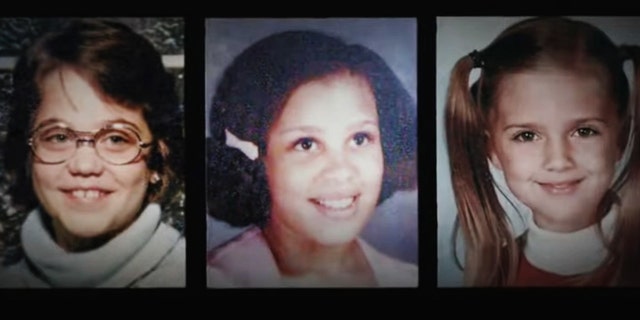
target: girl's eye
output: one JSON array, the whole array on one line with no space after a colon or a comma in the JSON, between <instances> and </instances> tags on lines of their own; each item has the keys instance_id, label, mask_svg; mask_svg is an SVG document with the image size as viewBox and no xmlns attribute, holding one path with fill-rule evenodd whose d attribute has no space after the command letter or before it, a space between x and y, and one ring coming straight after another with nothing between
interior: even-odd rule
<instances>
[{"instance_id":1,"label":"girl's eye","mask_svg":"<svg viewBox=\"0 0 640 320\"><path fill-rule=\"evenodd\" d=\"M531 131L525 131L517 134L513 139L514 140L521 142L529 142L533 141L537 139L537 134Z\"/></svg>"},{"instance_id":2,"label":"girl's eye","mask_svg":"<svg viewBox=\"0 0 640 320\"><path fill-rule=\"evenodd\" d=\"M113 144L120 144L129 142L128 139L122 136L114 135L108 137L108 142L109 142Z\"/></svg>"},{"instance_id":3,"label":"girl's eye","mask_svg":"<svg viewBox=\"0 0 640 320\"><path fill-rule=\"evenodd\" d=\"M362 146L368 144L371 140L369 134L362 132L358 133L356 133L353 138L353 142L354 142L356 146Z\"/></svg>"},{"instance_id":4,"label":"girl's eye","mask_svg":"<svg viewBox=\"0 0 640 320\"><path fill-rule=\"evenodd\" d=\"M128 132L124 131L116 130L106 130L108 131L103 131L96 136L98 146L104 150L113 151L122 151L129 150L134 147L137 140L137 138Z\"/></svg>"},{"instance_id":5,"label":"girl's eye","mask_svg":"<svg viewBox=\"0 0 640 320\"><path fill-rule=\"evenodd\" d=\"M61 129L55 129L53 130L48 130L44 132L39 136L38 140L45 143L50 144L57 144L69 142L71 138L71 134L67 130Z\"/></svg>"},{"instance_id":6,"label":"girl's eye","mask_svg":"<svg viewBox=\"0 0 640 320\"><path fill-rule=\"evenodd\" d=\"M296 141L294 146L296 151L309 151L317 148L317 143L311 138L304 137Z\"/></svg>"},{"instance_id":7,"label":"girl's eye","mask_svg":"<svg viewBox=\"0 0 640 320\"><path fill-rule=\"evenodd\" d=\"M591 128L585 127L584 128L580 128L576 130L576 134L581 137L587 137L597 135L599 134L599 132Z\"/></svg>"},{"instance_id":8,"label":"girl's eye","mask_svg":"<svg viewBox=\"0 0 640 320\"><path fill-rule=\"evenodd\" d=\"M58 143L62 143L68 140L68 139L67 135L63 134L56 134L49 136L44 140L51 142Z\"/></svg>"}]
</instances>

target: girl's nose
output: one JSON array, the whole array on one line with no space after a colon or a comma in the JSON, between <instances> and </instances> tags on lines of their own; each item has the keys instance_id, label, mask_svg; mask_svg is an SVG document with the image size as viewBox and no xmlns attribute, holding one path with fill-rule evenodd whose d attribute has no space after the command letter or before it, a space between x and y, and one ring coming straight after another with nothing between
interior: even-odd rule
<instances>
[{"instance_id":1,"label":"girl's nose","mask_svg":"<svg viewBox=\"0 0 640 320\"><path fill-rule=\"evenodd\" d=\"M335 150L331 151L327 151L327 161L325 167L323 171L323 178L329 180L337 182L344 182L349 181L354 178L355 172L355 168L350 158L348 151L340 150Z\"/></svg>"},{"instance_id":2,"label":"girl's nose","mask_svg":"<svg viewBox=\"0 0 640 320\"><path fill-rule=\"evenodd\" d=\"M571 147L570 143L565 139L550 139L546 141L545 150L545 169L552 171L563 171L572 168L574 164Z\"/></svg>"},{"instance_id":3,"label":"girl's nose","mask_svg":"<svg viewBox=\"0 0 640 320\"><path fill-rule=\"evenodd\" d=\"M104 168L104 162L97 153L92 140L78 140L77 148L73 156L68 160L67 165L69 172L74 175L81 175L85 176L90 175L99 175Z\"/></svg>"}]
</instances>

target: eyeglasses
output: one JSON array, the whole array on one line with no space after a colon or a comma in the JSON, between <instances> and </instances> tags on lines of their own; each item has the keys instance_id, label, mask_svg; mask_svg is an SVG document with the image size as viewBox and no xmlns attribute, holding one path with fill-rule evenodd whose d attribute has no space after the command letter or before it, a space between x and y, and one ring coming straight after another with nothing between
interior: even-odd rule
<instances>
[{"instance_id":1,"label":"eyeglasses","mask_svg":"<svg viewBox=\"0 0 640 320\"><path fill-rule=\"evenodd\" d=\"M94 147L98 156L108 163L115 165L122 165L131 163L139 156L143 149L152 145L152 142L143 142L139 135L131 126L121 123L116 123L110 124L99 130L87 132L73 130L63 124L60 123L41 127L33 131L28 143L36 156L43 162L49 164L59 164L73 157L78 147L83 143L88 143Z\"/></svg>"}]
</instances>

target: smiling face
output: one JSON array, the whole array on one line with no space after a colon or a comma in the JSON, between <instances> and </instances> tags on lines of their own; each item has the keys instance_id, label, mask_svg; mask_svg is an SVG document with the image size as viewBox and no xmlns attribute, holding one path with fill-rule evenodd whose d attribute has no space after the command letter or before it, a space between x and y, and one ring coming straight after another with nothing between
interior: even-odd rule
<instances>
[{"instance_id":1,"label":"smiling face","mask_svg":"<svg viewBox=\"0 0 640 320\"><path fill-rule=\"evenodd\" d=\"M621 124L615 105L606 93L603 85L595 77L579 76L564 72L530 72L511 75L503 81L497 107L491 112L491 162L504 172L507 184L513 193L533 211L535 221L541 228L561 232L569 232L581 229L595 222L596 208L613 180L616 162L621 156L618 140Z\"/></svg>"},{"instance_id":2,"label":"smiling face","mask_svg":"<svg viewBox=\"0 0 640 320\"><path fill-rule=\"evenodd\" d=\"M271 198L270 226L274 226L297 239L328 246L348 243L356 238L374 211L380 192L383 170L383 157L375 98L367 82L362 78L345 72L306 83L294 90L283 108L281 114L269 129L265 161Z\"/></svg>"},{"instance_id":3,"label":"smiling face","mask_svg":"<svg viewBox=\"0 0 640 320\"><path fill-rule=\"evenodd\" d=\"M134 162L124 165L111 165L100 158L91 144L81 143L71 158L59 164L47 164L32 156L32 183L41 207L53 218L57 239L69 236L83 238L91 238L122 230L134 220L144 200L151 173L142 157L138 157ZM129 109L104 99L86 80L73 70L68 68L59 68L45 75L40 83L42 100L36 114L33 129L46 122L60 122L76 131L94 131L112 123L126 123L136 131L144 142L152 141L152 135L140 109Z\"/></svg>"}]
</instances>

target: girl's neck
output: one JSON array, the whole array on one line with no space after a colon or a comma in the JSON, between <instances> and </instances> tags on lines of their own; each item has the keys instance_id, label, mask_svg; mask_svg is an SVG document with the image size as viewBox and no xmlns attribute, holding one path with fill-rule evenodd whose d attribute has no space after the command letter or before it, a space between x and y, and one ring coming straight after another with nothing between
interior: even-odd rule
<instances>
[{"instance_id":1,"label":"girl's neck","mask_svg":"<svg viewBox=\"0 0 640 320\"><path fill-rule=\"evenodd\" d=\"M356 239L348 243L331 246L324 245L299 235L285 225L272 218L262 231L274 256L283 279L288 279L299 284L303 283L315 285L319 284L331 286L333 282L338 286L349 285L371 285L375 284L373 273L361 248Z\"/></svg>"},{"instance_id":2,"label":"girl's neck","mask_svg":"<svg viewBox=\"0 0 640 320\"><path fill-rule=\"evenodd\" d=\"M93 237L80 237L68 231L58 219L54 219L45 213L45 225L51 234L56 243L63 249L68 252L84 252L96 249L102 246L118 235L120 233L125 230L135 221L136 221L142 211L140 211L130 221L120 228L116 230L112 230L100 235ZM146 208L148 204L146 204L141 208Z\"/></svg>"},{"instance_id":3,"label":"girl's neck","mask_svg":"<svg viewBox=\"0 0 640 320\"><path fill-rule=\"evenodd\" d=\"M543 229L530 217L528 222L529 226L525 241L524 254L531 264L542 270L561 275L572 275L591 272L597 269L605 260L608 254L607 242L611 240L617 214L617 207L614 206L610 212L600 221L573 232L556 232ZM602 232L600 233L599 226Z\"/></svg>"},{"instance_id":4,"label":"girl's neck","mask_svg":"<svg viewBox=\"0 0 640 320\"><path fill-rule=\"evenodd\" d=\"M599 220L596 216L596 210L592 211L594 212L586 213L574 219L562 221L555 219L549 219L548 217L564 216L561 214L540 214L532 211L532 218L538 228L551 232L558 233L570 233L584 229L596 223Z\"/></svg>"},{"instance_id":5,"label":"girl's neck","mask_svg":"<svg viewBox=\"0 0 640 320\"><path fill-rule=\"evenodd\" d=\"M66 251L69 252L83 252L95 249L102 246L114 237L116 233L111 232L96 237L84 238L76 236L67 231L58 220L52 219L52 225L53 237L58 245Z\"/></svg>"}]
</instances>

